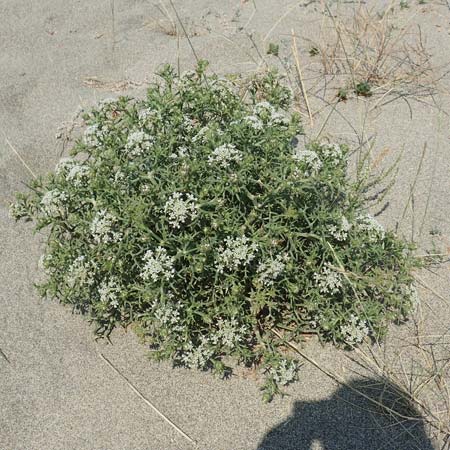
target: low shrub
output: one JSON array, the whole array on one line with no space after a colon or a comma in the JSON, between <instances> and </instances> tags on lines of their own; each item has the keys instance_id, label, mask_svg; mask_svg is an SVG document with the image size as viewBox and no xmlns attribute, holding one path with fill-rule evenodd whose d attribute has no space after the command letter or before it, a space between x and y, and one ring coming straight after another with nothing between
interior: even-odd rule
<instances>
[{"instance_id":1,"label":"low shrub","mask_svg":"<svg viewBox=\"0 0 450 450\"><path fill-rule=\"evenodd\" d=\"M229 372L223 358L229 355L245 365L259 364L265 374L264 397L267 401L297 377L298 362L284 354L284 339L299 339L305 332L317 334L321 339L353 347L367 338L381 339L389 322L405 318L415 302L411 271L416 264L409 245L397 239L364 210L363 183L350 180L346 173L348 147L327 142L299 145L297 139L302 132L298 115L289 112L290 94L273 71L252 84L244 97L232 81L205 74L206 63L200 63L196 71L178 77L168 65L160 73L162 81L151 86L144 101L125 97L105 101L84 116L87 127L73 147L70 158L62 158L53 173L30 182L30 192L19 194L11 209L13 217L34 220L38 229L48 228L47 250L41 261L48 278L39 287L42 295L56 298L95 320L98 335L108 334L117 325L134 324L153 349L152 356L192 368L212 369L223 376ZM282 339L271 331L282 332Z\"/></svg>"}]
</instances>

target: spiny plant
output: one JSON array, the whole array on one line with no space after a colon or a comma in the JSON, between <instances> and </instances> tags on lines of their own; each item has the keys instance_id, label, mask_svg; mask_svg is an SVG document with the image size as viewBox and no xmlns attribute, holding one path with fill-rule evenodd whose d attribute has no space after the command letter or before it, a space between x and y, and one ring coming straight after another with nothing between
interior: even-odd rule
<instances>
[{"instance_id":1,"label":"spiny plant","mask_svg":"<svg viewBox=\"0 0 450 450\"><path fill-rule=\"evenodd\" d=\"M290 94L274 71L253 82L245 96L232 81L205 73L206 63L202 61L195 71L178 77L170 66L165 66L143 100L126 97L105 101L84 116L86 130L73 146L70 157L61 159L54 171L31 182L29 193L20 193L11 208L12 216L35 221L37 229L48 228L48 241L42 264L48 277L39 287L42 295L52 297L91 317L97 325L97 334L106 336L116 326L134 324L139 333L153 348L151 355L158 359L172 359L175 364L226 374L230 372L223 359L229 355L244 365L258 364L265 376L264 399L269 401L283 386L297 379L298 362L286 355L284 344L312 332L324 340L352 347L366 338L381 339L389 322L405 318L415 302L411 271L416 264L409 245L397 239L364 210L364 183L349 180L346 174L348 147L328 142L297 143L302 132L298 115L289 112Z\"/></svg>"}]
</instances>

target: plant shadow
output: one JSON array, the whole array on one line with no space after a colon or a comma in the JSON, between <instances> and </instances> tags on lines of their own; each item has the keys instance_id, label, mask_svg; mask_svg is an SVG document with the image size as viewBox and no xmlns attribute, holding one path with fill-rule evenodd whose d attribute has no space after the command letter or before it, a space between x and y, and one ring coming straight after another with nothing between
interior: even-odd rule
<instances>
[{"instance_id":1,"label":"plant shadow","mask_svg":"<svg viewBox=\"0 0 450 450\"><path fill-rule=\"evenodd\" d=\"M426 426L424 419L413 405L407 394L403 389L383 378L366 378L352 381L336 390L331 398L319 401L303 402L299 401L295 403L292 415L286 420L268 432L259 445L257 450L394 450L434 450L434 447L425 430Z\"/></svg>"}]
</instances>

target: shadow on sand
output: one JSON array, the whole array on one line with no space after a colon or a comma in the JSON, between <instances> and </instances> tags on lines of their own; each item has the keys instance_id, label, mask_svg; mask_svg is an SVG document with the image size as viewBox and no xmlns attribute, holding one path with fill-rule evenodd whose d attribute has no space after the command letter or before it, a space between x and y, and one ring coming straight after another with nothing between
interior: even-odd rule
<instances>
[{"instance_id":1,"label":"shadow on sand","mask_svg":"<svg viewBox=\"0 0 450 450\"><path fill-rule=\"evenodd\" d=\"M435 450L426 434L424 420L406 397L403 390L384 379L367 378L360 380L354 380L349 383L350 387L340 387L330 399L314 402L296 402L293 413L287 420L271 430L263 439L257 450L415 450ZM353 388L359 390L367 396L407 418L400 417L375 404L370 400L354 392Z\"/></svg>"}]
</instances>

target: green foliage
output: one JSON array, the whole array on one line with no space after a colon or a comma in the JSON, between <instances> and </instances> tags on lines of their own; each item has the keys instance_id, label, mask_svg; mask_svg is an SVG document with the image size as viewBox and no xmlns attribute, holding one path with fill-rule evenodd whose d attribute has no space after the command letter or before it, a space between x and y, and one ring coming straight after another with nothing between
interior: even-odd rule
<instances>
[{"instance_id":1,"label":"green foliage","mask_svg":"<svg viewBox=\"0 0 450 450\"><path fill-rule=\"evenodd\" d=\"M400 0L400 3L399 4L401 9L405 9L409 8L409 2L406 0Z\"/></svg>"},{"instance_id":2,"label":"green foliage","mask_svg":"<svg viewBox=\"0 0 450 450\"><path fill-rule=\"evenodd\" d=\"M267 53L267 54L275 56L278 56L279 54L279 45L274 43L270 43L269 46Z\"/></svg>"},{"instance_id":3,"label":"green foliage","mask_svg":"<svg viewBox=\"0 0 450 450\"><path fill-rule=\"evenodd\" d=\"M316 46L312 46L309 50L309 55L313 57L314 56L320 55L319 54L320 52L318 47Z\"/></svg>"},{"instance_id":4,"label":"green foliage","mask_svg":"<svg viewBox=\"0 0 450 450\"><path fill-rule=\"evenodd\" d=\"M356 95L368 97L372 96L373 94L370 83L366 81L358 83L355 87L355 91Z\"/></svg>"},{"instance_id":5,"label":"green foliage","mask_svg":"<svg viewBox=\"0 0 450 450\"><path fill-rule=\"evenodd\" d=\"M339 88L337 95L337 97L339 100L340 101L346 101L348 98L348 90L345 88Z\"/></svg>"},{"instance_id":6,"label":"green foliage","mask_svg":"<svg viewBox=\"0 0 450 450\"><path fill-rule=\"evenodd\" d=\"M405 318L415 302L411 271L417 262L411 257L411 248L382 227L364 211L362 182L352 183L346 175L348 147L327 142L297 143L301 130L298 115L288 113L290 94L273 71L251 82L245 102L232 81L206 75L204 63L196 71L178 77L169 65L160 72L162 81L150 87L145 101L124 97L104 102L83 117L87 126L83 137L76 142L69 157L61 160L55 171L32 182L30 193L19 195L11 210L14 217L35 220L37 229L49 229L47 249L41 262L48 276L39 291L91 316L99 335L107 334L116 326L134 324L140 335L152 346L155 359L173 359L173 363L226 375L230 370L222 360L230 355L243 364L259 364L266 376L264 399L270 400L282 387L296 379L298 364L280 352L285 340L300 339L303 332L314 332L322 339L353 347L365 338L381 339L389 322ZM284 333L281 340L272 330Z\"/></svg>"}]
</instances>

